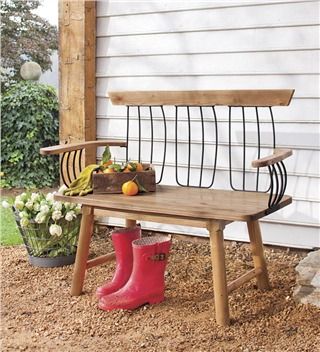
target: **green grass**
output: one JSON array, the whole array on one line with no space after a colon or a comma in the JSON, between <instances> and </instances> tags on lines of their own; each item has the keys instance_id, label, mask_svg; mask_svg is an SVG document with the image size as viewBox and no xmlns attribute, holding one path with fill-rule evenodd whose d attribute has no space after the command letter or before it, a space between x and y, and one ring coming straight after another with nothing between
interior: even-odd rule
<instances>
[{"instance_id":1,"label":"green grass","mask_svg":"<svg viewBox=\"0 0 320 352\"><path fill-rule=\"evenodd\" d=\"M8 246L15 245L19 245L23 243L22 239L16 224L12 210L9 208L7 209L0 206L0 245ZM1 201L5 200L12 204L13 200L13 198L5 197L1 197Z\"/></svg>"}]
</instances>

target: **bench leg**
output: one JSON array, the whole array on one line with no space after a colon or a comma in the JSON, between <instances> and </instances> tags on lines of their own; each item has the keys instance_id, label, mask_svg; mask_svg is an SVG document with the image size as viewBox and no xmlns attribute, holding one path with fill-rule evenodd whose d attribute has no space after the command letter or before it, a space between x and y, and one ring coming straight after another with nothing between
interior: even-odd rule
<instances>
[{"instance_id":1,"label":"bench leg","mask_svg":"<svg viewBox=\"0 0 320 352\"><path fill-rule=\"evenodd\" d=\"M128 219L126 219L125 222L125 226L130 228L134 228L136 225L136 220Z\"/></svg>"},{"instance_id":2,"label":"bench leg","mask_svg":"<svg viewBox=\"0 0 320 352\"><path fill-rule=\"evenodd\" d=\"M87 266L87 262L89 251L89 247L93 231L94 213L92 207L84 206L82 208L82 217L79 236L78 245L75 263L72 281L71 290L71 296L79 296L82 292L83 285L85 277Z\"/></svg>"},{"instance_id":3,"label":"bench leg","mask_svg":"<svg viewBox=\"0 0 320 352\"><path fill-rule=\"evenodd\" d=\"M247 222L247 224L249 235L251 247L253 261L255 269L261 269L261 273L257 275L257 282L258 288L262 290L266 290L270 289L270 285L269 281L266 261L264 255L263 245L260 228L259 222L257 221L251 221Z\"/></svg>"},{"instance_id":4,"label":"bench leg","mask_svg":"<svg viewBox=\"0 0 320 352\"><path fill-rule=\"evenodd\" d=\"M213 278L214 296L216 316L216 321L219 325L226 326L230 324L228 299L227 284L225 261L224 241L223 234L223 227L218 223L214 222L209 225L211 252L212 262Z\"/></svg>"}]
</instances>

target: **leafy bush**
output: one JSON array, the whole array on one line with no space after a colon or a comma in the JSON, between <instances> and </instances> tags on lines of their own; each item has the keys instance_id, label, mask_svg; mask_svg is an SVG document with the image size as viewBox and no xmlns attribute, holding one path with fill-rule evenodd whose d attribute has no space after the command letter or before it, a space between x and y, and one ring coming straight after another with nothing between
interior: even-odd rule
<instances>
[{"instance_id":1,"label":"leafy bush","mask_svg":"<svg viewBox=\"0 0 320 352\"><path fill-rule=\"evenodd\" d=\"M2 171L4 178L0 184L4 187L23 187L30 188L51 186L57 182L59 169L57 156L44 157L39 154L39 149L50 145L57 144L58 140L58 103L56 94L54 89L50 86L29 81L22 81L16 84L1 97L1 104L2 116L1 120L2 136L2 150L1 157Z\"/></svg>"}]
</instances>

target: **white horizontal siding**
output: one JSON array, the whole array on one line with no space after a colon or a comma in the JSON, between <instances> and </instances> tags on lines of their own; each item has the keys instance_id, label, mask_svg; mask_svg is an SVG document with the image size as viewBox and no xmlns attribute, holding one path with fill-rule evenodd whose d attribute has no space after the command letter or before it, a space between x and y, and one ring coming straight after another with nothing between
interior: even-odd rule
<instances>
[{"instance_id":1,"label":"white horizontal siding","mask_svg":"<svg viewBox=\"0 0 320 352\"><path fill-rule=\"evenodd\" d=\"M252 15L248 15L248 7L243 7L215 9L197 10L185 12L185 11L164 14L160 13L132 15L123 17L118 17L114 20L115 17L102 17L98 19L97 33L97 37L105 36L110 37L117 36L150 35L162 33L179 33L186 32L239 30L251 28L269 28L289 26L308 26L312 24L318 24L319 20L316 3L312 3L307 6L303 3L287 4L269 7L257 6L253 9L249 9ZM201 22L193 20L201 17ZM225 18L221 24L221 17ZM306 24L306 17L308 20Z\"/></svg>"},{"instance_id":2,"label":"white horizontal siding","mask_svg":"<svg viewBox=\"0 0 320 352\"><path fill-rule=\"evenodd\" d=\"M129 59L125 57L109 58L100 58L97 63L97 71L99 76L137 76L146 75L151 76L156 75L185 75L189 72L203 75L246 74L250 75L255 74L272 74L276 75L281 74L310 74L314 75L319 74L319 51L304 50L304 51L289 52L249 53L238 53L215 55L216 54L194 55L191 60L188 56L178 55L146 57L132 57Z\"/></svg>"},{"instance_id":3,"label":"white horizontal siding","mask_svg":"<svg viewBox=\"0 0 320 352\"><path fill-rule=\"evenodd\" d=\"M290 51L312 49L312 50L319 49L319 35L314 25L307 25L305 26L297 26L274 28L254 28L245 30L231 31L205 31L200 33L202 40L198 41L199 33L177 33L149 35L97 38L97 56L102 57L123 56L168 55L174 54L179 55L211 53L245 52L274 51Z\"/></svg>"},{"instance_id":4,"label":"white horizontal siding","mask_svg":"<svg viewBox=\"0 0 320 352\"><path fill-rule=\"evenodd\" d=\"M107 90L149 90L215 89L295 88L296 91L290 107L274 107L277 133L277 145L294 149L294 156L286 162L288 173L288 184L287 193L293 195L294 204L263 219L264 240L269 243L302 247L320 247L319 221L320 209L319 170L320 149L319 136L319 48L319 1L269 1L98 1L97 10L97 138L111 137L123 139L125 135L125 107L113 106L107 96ZM228 158L227 111L222 109L218 111L219 129L219 153L215 187L226 188L228 176ZM241 116L233 115L235 126L232 144L235 151L235 182L241 178ZM253 146L256 141L256 128L254 116L249 116L246 125L249 144L247 151L247 177L254 182L255 176L248 160L256 157ZM262 111L262 154L268 154L271 135L268 115ZM201 135L200 130L194 129L192 136L193 145L191 161L192 173L196 174ZM168 143L168 168L164 175L164 182L171 183L174 178L174 144ZM247 240L243 224L227 226L226 237L232 239ZM206 230L157 225L149 223L148 227L206 235ZM142 111L142 122L145 148L150 138L150 122L147 117L147 112ZM174 113L169 109L167 113L169 140L173 142ZM159 170L163 144L156 141L155 166ZM187 162L186 156L180 155L181 176L185 173ZM204 177L210 179L209 165L212 160L206 155ZM124 151L113 147L112 152L120 159L125 158ZM183 135L186 129L182 120L179 131L182 139L180 145L184 149ZM267 183L266 172L262 171L261 184ZM205 147L214 150L213 143L209 141ZM161 124L160 115L155 117L155 124ZM131 147L137 150L137 143L133 141ZM137 133L132 123L131 131ZM149 148L142 152L147 156Z\"/></svg>"},{"instance_id":5,"label":"white horizontal siding","mask_svg":"<svg viewBox=\"0 0 320 352\"><path fill-rule=\"evenodd\" d=\"M139 76L135 73L134 77L139 78L128 82L128 77L132 77L130 74L122 77L112 75L112 77L104 77L98 76L97 85L97 96L105 99L108 90L121 90L125 83L128 90L141 90L153 83L160 90L174 90L174 87L182 86L186 89L210 89L214 83L215 89L241 89L243 86L243 81L246 80L246 87L254 89L258 86L262 78L264 83L264 88L268 89L275 88L280 89L289 87L301 87L296 93L292 103L298 98L319 98L314 94L319 84L319 76L314 74L310 75L298 75L278 74L270 75L249 73L240 75L230 73L228 74L204 74L200 75L180 73L180 77L167 74L168 75L156 76L153 72L151 76ZM282 114L294 114L289 107L288 111L280 110L280 115L275 117L279 120L282 118ZM306 109L309 109L310 104L315 105L315 110L319 109L317 100L314 102L307 102Z\"/></svg>"},{"instance_id":6,"label":"white horizontal siding","mask_svg":"<svg viewBox=\"0 0 320 352\"><path fill-rule=\"evenodd\" d=\"M213 9L220 10L227 8L247 8L262 7L266 9L271 6L279 6L283 4L294 3L318 2L315 0L276 0L258 1L249 0L235 1L231 0L215 1L176 0L175 1L167 0L152 0L146 1L142 0L132 1L120 1L112 0L114 1L99 0L98 17L114 17L147 14L176 12L189 11L193 11L201 9L204 11Z\"/></svg>"}]
</instances>

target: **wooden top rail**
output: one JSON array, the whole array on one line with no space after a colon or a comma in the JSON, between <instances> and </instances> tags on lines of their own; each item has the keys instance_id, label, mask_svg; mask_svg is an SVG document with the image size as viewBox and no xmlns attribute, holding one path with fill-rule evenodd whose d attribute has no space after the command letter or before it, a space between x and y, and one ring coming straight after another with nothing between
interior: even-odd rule
<instances>
[{"instance_id":1,"label":"wooden top rail","mask_svg":"<svg viewBox=\"0 0 320 352\"><path fill-rule=\"evenodd\" d=\"M97 141L88 141L84 142L74 143L59 145L43 148L40 149L40 154L45 155L57 154L65 152L69 152L81 149L88 147L92 147L107 146L107 145L111 146L115 146L126 147L127 145L125 141L109 140L99 140Z\"/></svg>"},{"instance_id":2,"label":"wooden top rail","mask_svg":"<svg viewBox=\"0 0 320 352\"><path fill-rule=\"evenodd\" d=\"M215 105L236 106L253 106L258 107L281 106L285 106L289 105L294 93L294 89L272 89L268 90L210 90L188 91L113 91L108 93L111 100L114 105L152 106L168 105L197 106L211 106Z\"/></svg>"}]
</instances>

